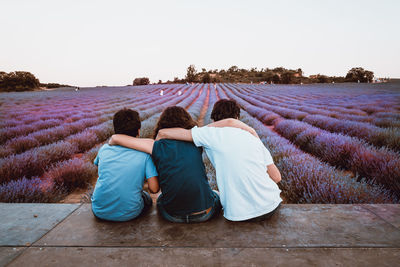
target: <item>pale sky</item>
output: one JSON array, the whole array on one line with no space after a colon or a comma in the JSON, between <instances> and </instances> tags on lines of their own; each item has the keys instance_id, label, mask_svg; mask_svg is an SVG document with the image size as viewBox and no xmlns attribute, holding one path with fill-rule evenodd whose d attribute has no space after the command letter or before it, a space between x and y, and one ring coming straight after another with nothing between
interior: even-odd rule
<instances>
[{"instance_id":1,"label":"pale sky","mask_svg":"<svg viewBox=\"0 0 400 267\"><path fill-rule=\"evenodd\" d=\"M377 77L400 77L400 1L394 0L369 1L365 0L303 0L283 1L249 0L245 1L225 0L172 1L96 0L0 0L0 71L30 71L42 82L54 82L82 86L109 85L130 85L135 77L149 77L152 82L171 80L175 77L184 77L188 66L193 63L197 69L226 69L233 65L243 68L270 67L302 68L306 75L315 74L339 75L344 76L350 68L360 66L373 71Z\"/></svg>"}]
</instances>

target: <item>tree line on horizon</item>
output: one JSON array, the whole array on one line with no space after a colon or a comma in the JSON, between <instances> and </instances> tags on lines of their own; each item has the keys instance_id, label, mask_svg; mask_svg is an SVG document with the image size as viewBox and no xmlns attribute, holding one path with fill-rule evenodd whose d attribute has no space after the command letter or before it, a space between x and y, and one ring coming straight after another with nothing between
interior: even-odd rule
<instances>
[{"instance_id":1,"label":"tree line on horizon","mask_svg":"<svg viewBox=\"0 0 400 267\"><path fill-rule=\"evenodd\" d=\"M40 83L39 79L36 78L34 74L24 71L6 72L0 71L0 92L23 91L30 91L42 88L51 88L68 87L72 87L69 85L60 84L56 83Z\"/></svg>"},{"instance_id":2,"label":"tree line on horizon","mask_svg":"<svg viewBox=\"0 0 400 267\"><path fill-rule=\"evenodd\" d=\"M259 69L255 68L248 69L240 68L236 66L231 67L226 70L222 69L207 70L203 68L199 72L194 65L190 65L187 69L186 77L182 79L175 77L173 81L168 81L164 83L184 83L188 82L215 83L253 83L286 84L299 84L322 83L332 83L355 82L367 83L373 81L374 73L361 67L356 67L349 70L345 76L331 76L320 74L305 76L301 68L295 69L287 69L283 67L271 68L263 68Z\"/></svg>"},{"instance_id":3,"label":"tree line on horizon","mask_svg":"<svg viewBox=\"0 0 400 267\"><path fill-rule=\"evenodd\" d=\"M327 83L358 82L365 83L373 81L374 75L372 71L366 70L360 67L350 69L345 77L339 76L330 76L318 74L307 77L303 75L302 69L300 68L294 70L281 67L272 69L268 68L256 69L258 68L244 69L233 66L226 70L222 69L207 70L203 67L201 71L197 71L195 65L190 65L187 69L186 77L182 79L175 77L173 81L168 81L164 83L220 83L247 83L292 84ZM72 86L55 83L41 83L32 73L24 71L17 71L8 73L0 71L0 92L19 91L28 91L44 88L70 87ZM133 85L145 85L150 84L150 79L146 77L134 78ZM161 80L157 84L164 84Z\"/></svg>"}]
</instances>

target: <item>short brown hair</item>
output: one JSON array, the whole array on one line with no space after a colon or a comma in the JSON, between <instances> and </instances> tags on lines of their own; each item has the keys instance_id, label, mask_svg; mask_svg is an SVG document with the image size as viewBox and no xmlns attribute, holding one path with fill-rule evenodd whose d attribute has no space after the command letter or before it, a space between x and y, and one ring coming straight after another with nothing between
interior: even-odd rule
<instances>
[{"instance_id":1,"label":"short brown hair","mask_svg":"<svg viewBox=\"0 0 400 267\"><path fill-rule=\"evenodd\" d=\"M172 107L167 107L162 113L157 123L155 128L153 137L154 139L156 138L159 131L160 130L166 128L175 128L175 127L187 129L191 129L195 126L197 126L197 124L192 118L188 112L183 108L178 106L170 106Z\"/></svg>"},{"instance_id":2,"label":"short brown hair","mask_svg":"<svg viewBox=\"0 0 400 267\"><path fill-rule=\"evenodd\" d=\"M235 100L221 99L215 103L212 110L211 117L214 121L218 121L224 119L231 118L238 119L240 116L240 108L236 101Z\"/></svg>"},{"instance_id":3,"label":"short brown hair","mask_svg":"<svg viewBox=\"0 0 400 267\"><path fill-rule=\"evenodd\" d=\"M115 113L114 117L113 118L113 122L114 130L115 134L123 134L135 137L138 135L139 130L141 127L141 123L140 119L139 114L137 111L125 108L124 108Z\"/></svg>"}]
</instances>

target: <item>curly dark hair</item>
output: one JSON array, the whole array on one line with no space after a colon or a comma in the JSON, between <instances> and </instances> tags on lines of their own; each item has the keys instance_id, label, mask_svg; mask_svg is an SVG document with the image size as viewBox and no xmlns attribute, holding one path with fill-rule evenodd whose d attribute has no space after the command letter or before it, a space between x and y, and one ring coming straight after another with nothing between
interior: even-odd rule
<instances>
[{"instance_id":1,"label":"curly dark hair","mask_svg":"<svg viewBox=\"0 0 400 267\"><path fill-rule=\"evenodd\" d=\"M134 137L138 136L139 130L141 127L141 123L140 119L139 114L137 111L125 108L124 108L115 113L113 118L113 122L114 130L115 134L123 134L128 135Z\"/></svg>"},{"instance_id":2,"label":"curly dark hair","mask_svg":"<svg viewBox=\"0 0 400 267\"><path fill-rule=\"evenodd\" d=\"M211 118L215 121L223 120L224 119L231 118L238 119L240 116L240 107L235 100L221 99L215 103L211 114Z\"/></svg>"},{"instance_id":3,"label":"curly dark hair","mask_svg":"<svg viewBox=\"0 0 400 267\"><path fill-rule=\"evenodd\" d=\"M175 127L187 129L191 129L195 126L197 126L197 124L192 118L188 112L183 108L178 106L170 106L172 107L167 107L162 113L156 125L154 132L153 138L154 140L157 136L159 130L166 128L175 128Z\"/></svg>"}]
</instances>

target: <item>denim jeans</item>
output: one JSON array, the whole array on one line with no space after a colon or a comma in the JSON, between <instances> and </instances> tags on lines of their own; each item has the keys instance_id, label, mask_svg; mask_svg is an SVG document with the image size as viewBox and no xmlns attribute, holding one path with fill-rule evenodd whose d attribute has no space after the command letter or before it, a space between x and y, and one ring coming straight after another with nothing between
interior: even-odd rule
<instances>
[{"instance_id":1,"label":"denim jeans","mask_svg":"<svg viewBox=\"0 0 400 267\"><path fill-rule=\"evenodd\" d=\"M213 192L214 201L213 205L211 209L208 213L204 213L192 215L182 215L184 216L172 215L170 214L166 211L161 203L160 199L161 195L158 197L157 202L157 206L158 210L163 218L171 222L182 223L194 223L207 221L219 213L221 209L220 199L219 195L215 192Z\"/></svg>"}]
</instances>

